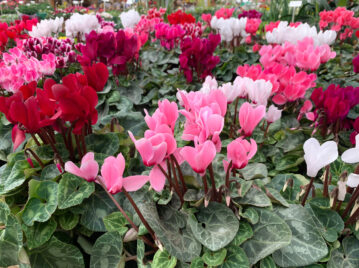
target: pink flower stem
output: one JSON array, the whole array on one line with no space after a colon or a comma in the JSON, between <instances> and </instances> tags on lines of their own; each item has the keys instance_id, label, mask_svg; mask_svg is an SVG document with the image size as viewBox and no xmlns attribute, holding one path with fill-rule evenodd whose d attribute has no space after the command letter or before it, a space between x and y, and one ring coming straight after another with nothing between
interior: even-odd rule
<instances>
[{"instance_id":1,"label":"pink flower stem","mask_svg":"<svg viewBox=\"0 0 359 268\"><path fill-rule=\"evenodd\" d=\"M96 177L96 181L100 184L106 193L112 201L122 214L132 227L134 229L135 229L137 233L139 230L139 229L129 217L126 212L125 212L121 206L113 196L107 191L107 187L106 186L101 179L102 178ZM141 239L147 244L155 248L157 247L155 244L150 241L144 236L140 236Z\"/></svg>"},{"instance_id":2,"label":"pink flower stem","mask_svg":"<svg viewBox=\"0 0 359 268\"><path fill-rule=\"evenodd\" d=\"M35 159L41 167L43 170L44 168L45 167L43 163L36 153L31 149L30 148L26 148L24 151L26 155L27 154L30 153Z\"/></svg>"},{"instance_id":3,"label":"pink flower stem","mask_svg":"<svg viewBox=\"0 0 359 268\"><path fill-rule=\"evenodd\" d=\"M147 221L145 219L141 212L135 203L131 196L125 189L126 188L122 188L122 192L123 191L125 195L128 199L138 215L144 225L150 234L154 241L155 240L156 240L154 231L153 230L149 225Z\"/></svg>"},{"instance_id":4,"label":"pink flower stem","mask_svg":"<svg viewBox=\"0 0 359 268\"><path fill-rule=\"evenodd\" d=\"M174 178L176 191L179 196L180 200L181 200L181 204L183 204L184 200L183 199L183 194L181 190L180 189L178 180L177 175L173 161L172 160L172 164L170 160L170 165L172 169L173 176Z\"/></svg>"},{"instance_id":5,"label":"pink flower stem","mask_svg":"<svg viewBox=\"0 0 359 268\"><path fill-rule=\"evenodd\" d=\"M305 193L302 201L301 204L303 207L305 204L310 191L311 188L312 190L312 186L314 181L314 177L312 177L308 185L307 185Z\"/></svg>"},{"instance_id":6,"label":"pink flower stem","mask_svg":"<svg viewBox=\"0 0 359 268\"><path fill-rule=\"evenodd\" d=\"M159 165L158 166L161 171L165 176L169 182L170 186L171 191L172 190L173 184L171 178L167 173L162 167L163 166ZM170 165L169 164L168 167L169 173L171 169ZM176 187L174 187L177 194L179 195L179 193L177 191Z\"/></svg>"},{"instance_id":7,"label":"pink flower stem","mask_svg":"<svg viewBox=\"0 0 359 268\"><path fill-rule=\"evenodd\" d=\"M166 173L165 175L167 178L169 182L170 189L174 188L173 187L172 181L171 176L172 178L170 164L168 157L166 160L167 167L168 173L169 171L168 176ZM161 169L162 173L164 170L162 171Z\"/></svg>"},{"instance_id":8,"label":"pink flower stem","mask_svg":"<svg viewBox=\"0 0 359 268\"><path fill-rule=\"evenodd\" d=\"M206 174L202 176L202 183L203 181L205 195L207 195L208 191L208 186L207 181Z\"/></svg>"},{"instance_id":9,"label":"pink flower stem","mask_svg":"<svg viewBox=\"0 0 359 268\"><path fill-rule=\"evenodd\" d=\"M80 160L83 156L83 154L81 148L80 140L79 135L75 135L76 145L78 153Z\"/></svg>"},{"instance_id":10,"label":"pink flower stem","mask_svg":"<svg viewBox=\"0 0 359 268\"><path fill-rule=\"evenodd\" d=\"M215 182L213 169L212 162L208 167L209 172L211 181L212 190L213 194L213 198L214 200L218 200L217 197L217 192Z\"/></svg>"},{"instance_id":11,"label":"pink flower stem","mask_svg":"<svg viewBox=\"0 0 359 268\"><path fill-rule=\"evenodd\" d=\"M183 193L184 193L188 190L187 189L184 178L182 171L178 162L175 156L173 155L171 155L172 162L174 162L177 168L178 172L182 185L183 189Z\"/></svg>"},{"instance_id":12,"label":"pink flower stem","mask_svg":"<svg viewBox=\"0 0 359 268\"><path fill-rule=\"evenodd\" d=\"M231 160L227 168L226 175L225 185L228 190L229 190L230 184L229 178L230 174L230 171L232 166L232 162Z\"/></svg>"}]
</instances>

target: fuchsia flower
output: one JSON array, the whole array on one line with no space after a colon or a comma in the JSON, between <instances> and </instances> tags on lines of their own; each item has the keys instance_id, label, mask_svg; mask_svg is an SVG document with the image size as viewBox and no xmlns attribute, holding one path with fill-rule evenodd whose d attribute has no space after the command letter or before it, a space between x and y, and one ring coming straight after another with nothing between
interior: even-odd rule
<instances>
[{"instance_id":1,"label":"fuchsia flower","mask_svg":"<svg viewBox=\"0 0 359 268\"><path fill-rule=\"evenodd\" d=\"M204 22L206 22L207 25L210 25L211 19L212 19L212 15L210 13L206 14L203 13L201 17Z\"/></svg>"},{"instance_id":2,"label":"fuchsia flower","mask_svg":"<svg viewBox=\"0 0 359 268\"><path fill-rule=\"evenodd\" d=\"M241 132L244 136L248 137L252 135L252 133L255 128L265 115L266 114L266 110L265 106L261 105L260 105L255 108L251 107L253 106L247 102L246 102L241 105L239 112L239 120L241 128Z\"/></svg>"},{"instance_id":3,"label":"fuchsia flower","mask_svg":"<svg viewBox=\"0 0 359 268\"><path fill-rule=\"evenodd\" d=\"M232 141L232 142L228 144L227 149L227 158L229 162L232 161L232 165L231 169L241 169L245 167L248 163L249 160L256 154L257 150L257 145L255 141L256 140L250 139L250 143L246 140L240 137ZM229 163L225 161L224 162L225 169L227 169Z\"/></svg>"},{"instance_id":4,"label":"fuchsia flower","mask_svg":"<svg viewBox=\"0 0 359 268\"><path fill-rule=\"evenodd\" d=\"M75 165L72 161L69 161L65 163L65 171L87 180L89 182L95 181L99 170L99 166L97 162L94 159L94 153L92 152L87 152L83 157L81 161L81 165L80 168Z\"/></svg>"},{"instance_id":5,"label":"fuchsia flower","mask_svg":"<svg viewBox=\"0 0 359 268\"><path fill-rule=\"evenodd\" d=\"M124 188L127 191L136 191L142 187L149 179L149 176L135 175L136 176L123 177L123 173L125 168L125 160L121 152L116 158L112 156L108 157L104 160L104 164L102 165L101 172L102 178L108 190L111 194L115 194L119 192Z\"/></svg>"},{"instance_id":6,"label":"fuchsia flower","mask_svg":"<svg viewBox=\"0 0 359 268\"><path fill-rule=\"evenodd\" d=\"M134 143L136 148L140 154L142 158L144 165L151 166L161 164L164 159L173 153L176 149L177 145L172 133L171 134L167 133L157 133L146 131L145 133L145 137L138 140L135 139L132 132L128 131L129 135Z\"/></svg>"},{"instance_id":7,"label":"fuchsia flower","mask_svg":"<svg viewBox=\"0 0 359 268\"><path fill-rule=\"evenodd\" d=\"M202 176L204 175L207 168L213 160L216 154L216 148L213 142L208 140L201 144L197 142L195 142L195 147L186 146L179 152L182 156L188 163L195 172L200 174Z\"/></svg>"},{"instance_id":8,"label":"fuchsia flower","mask_svg":"<svg viewBox=\"0 0 359 268\"><path fill-rule=\"evenodd\" d=\"M297 118L298 121L300 121L300 120L304 114L308 120L313 121L315 120L315 114L312 112L311 112L313 105L312 107L312 102L310 100L306 100L300 110L300 112Z\"/></svg>"},{"instance_id":9,"label":"fuchsia flower","mask_svg":"<svg viewBox=\"0 0 359 268\"><path fill-rule=\"evenodd\" d=\"M219 19L220 18L227 19L231 17L235 9L236 8L222 8L220 9L215 12L215 16Z\"/></svg>"},{"instance_id":10,"label":"fuchsia flower","mask_svg":"<svg viewBox=\"0 0 359 268\"><path fill-rule=\"evenodd\" d=\"M170 50L177 46L180 41L186 33L179 24L171 25L164 23L160 23L155 26L155 34L156 38L160 40L160 42L161 46L167 48L165 49Z\"/></svg>"},{"instance_id":11,"label":"fuchsia flower","mask_svg":"<svg viewBox=\"0 0 359 268\"><path fill-rule=\"evenodd\" d=\"M357 55L355 58L354 57L352 62L353 64L353 69L354 73L359 73L359 55Z\"/></svg>"}]
</instances>

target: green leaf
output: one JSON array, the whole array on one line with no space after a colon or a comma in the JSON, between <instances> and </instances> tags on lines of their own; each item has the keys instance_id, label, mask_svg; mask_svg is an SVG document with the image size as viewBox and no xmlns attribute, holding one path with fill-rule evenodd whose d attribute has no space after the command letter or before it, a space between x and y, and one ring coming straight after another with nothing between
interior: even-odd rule
<instances>
[{"instance_id":1,"label":"green leaf","mask_svg":"<svg viewBox=\"0 0 359 268\"><path fill-rule=\"evenodd\" d=\"M0 172L0 195L4 195L23 184L27 178L24 171L31 168L29 164L26 160L21 160L19 161L15 161L17 162L13 165L14 166L8 165L1 167Z\"/></svg>"},{"instance_id":2,"label":"green leaf","mask_svg":"<svg viewBox=\"0 0 359 268\"><path fill-rule=\"evenodd\" d=\"M159 250L155 253L151 267L152 268L173 268L176 266L177 260L176 258L172 256L165 250L161 251L162 250Z\"/></svg>"},{"instance_id":3,"label":"green leaf","mask_svg":"<svg viewBox=\"0 0 359 268\"><path fill-rule=\"evenodd\" d=\"M318 261L327 255L328 251L326 243L319 232L315 222L308 210L300 205L292 205L288 208L284 209L278 209L276 212L289 226L292 232L292 239L290 244L280 249L273 253L273 257L277 265L284 267L297 266L302 266L312 264Z\"/></svg>"},{"instance_id":4,"label":"green leaf","mask_svg":"<svg viewBox=\"0 0 359 268\"><path fill-rule=\"evenodd\" d=\"M290 153L291 154L286 154L285 156L280 158L278 162L275 162L275 170L280 171L282 171L290 169L299 165L304 161L304 158L302 157L298 157L298 154Z\"/></svg>"},{"instance_id":5,"label":"green leaf","mask_svg":"<svg viewBox=\"0 0 359 268\"><path fill-rule=\"evenodd\" d=\"M137 264L139 265L143 265L143 260L145 256L145 245L143 240L139 239L137 239L137 246L136 250L137 260Z\"/></svg>"},{"instance_id":6,"label":"green leaf","mask_svg":"<svg viewBox=\"0 0 359 268\"><path fill-rule=\"evenodd\" d=\"M96 185L96 189L94 193L88 198L84 200L84 202L80 205L83 207L84 211L80 221L82 225L83 225L87 228L92 231L99 232L105 232L106 230L103 220L104 217L117 210L113 202L108 196L106 192L99 186Z\"/></svg>"},{"instance_id":7,"label":"green leaf","mask_svg":"<svg viewBox=\"0 0 359 268\"><path fill-rule=\"evenodd\" d=\"M119 148L120 144L120 142L117 134L113 133L108 133L104 134L91 134L86 136L85 139L86 144L87 148L88 151L92 151L96 153L100 153L108 155L112 155L116 154Z\"/></svg>"},{"instance_id":8,"label":"green leaf","mask_svg":"<svg viewBox=\"0 0 359 268\"><path fill-rule=\"evenodd\" d=\"M197 220L195 215L190 215L187 222L191 229L196 239L209 249L213 251L216 251L224 247L230 243L235 236L237 232L239 227L239 223L233 212L225 205L220 203L215 202L211 202L207 208L202 207L197 214Z\"/></svg>"},{"instance_id":9,"label":"green leaf","mask_svg":"<svg viewBox=\"0 0 359 268\"><path fill-rule=\"evenodd\" d=\"M45 162L46 161L50 161L54 159L54 152L51 146L49 145L44 145L40 146L34 147L34 150L38 157ZM56 147L62 159L68 159L69 157L69 152L65 145L62 143L56 143Z\"/></svg>"},{"instance_id":10,"label":"green leaf","mask_svg":"<svg viewBox=\"0 0 359 268\"><path fill-rule=\"evenodd\" d=\"M270 200L264 192L258 188L254 187L252 187L246 194L244 197L235 199L236 202L242 205L251 205L259 207L266 207L271 206L271 202Z\"/></svg>"},{"instance_id":11,"label":"green leaf","mask_svg":"<svg viewBox=\"0 0 359 268\"><path fill-rule=\"evenodd\" d=\"M342 247L333 251L330 259L328 263L327 264L327 268L355 268L359 267L359 240L352 236L343 239L342 243Z\"/></svg>"},{"instance_id":12,"label":"green leaf","mask_svg":"<svg viewBox=\"0 0 359 268\"><path fill-rule=\"evenodd\" d=\"M122 257L123 244L121 235L117 232L107 232L98 238L95 243L92 249L91 259L90 264L90 268L99 268L118 267Z\"/></svg>"},{"instance_id":13,"label":"green leaf","mask_svg":"<svg viewBox=\"0 0 359 268\"><path fill-rule=\"evenodd\" d=\"M253 231L251 225L245 221L240 221L240 223L238 231L235 237L232 241L230 245L239 246L245 241L252 237L253 235Z\"/></svg>"},{"instance_id":14,"label":"green leaf","mask_svg":"<svg viewBox=\"0 0 359 268\"><path fill-rule=\"evenodd\" d=\"M83 257L80 251L77 247L62 242L53 236L48 242L41 247L33 250L29 251L30 262L32 268L61 268L84 268L84 262Z\"/></svg>"},{"instance_id":15,"label":"green leaf","mask_svg":"<svg viewBox=\"0 0 359 268\"><path fill-rule=\"evenodd\" d=\"M227 249L223 248L219 250L214 252L209 250L205 250L205 252L202 257L203 261L209 266L216 266L221 265L226 257L227 253Z\"/></svg>"},{"instance_id":16,"label":"green leaf","mask_svg":"<svg viewBox=\"0 0 359 268\"><path fill-rule=\"evenodd\" d=\"M261 163L250 163L244 168L239 170L245 180L249 180L257 178L262 178L267 177L268 173L267 166Z\"/></svg>"},{"instance_id":17,"label":"green leaf","mask_svg":"<svg viewBox=\"0 0 359 268\"><path fill-rule=\"evenodd\" d=\"M267 256L267 257L261 260L260 263L260 268L276 268L278 267L275 263L272 257L271 256Z\"/></svg>"},{"instance_id":18,"label":"green leaf","mask_svg":"<svg viewBox=\"0 0 359 268\"><path fill-rule=\"evenodd\" d=\"M248 257L251 264L255 264L260 260L273 253L273 252L290 244L292 236L291 231L289 227L284 220L283 220L278 216L276 214L265 209L256 209L259 215L260 219L258 223L253 226L253 237L245 242L242 246L245 252Z\"/></svg>"},{"instance_id":19,"label":"green leaf","mask_svg":"<svg viewBox=\"0 0 359 268\"><path fill-rule=\"evenodd\" d=\"M67 230L71 230L74 228L75 228L79 221L79 215L77 214L72 213L71 211L67 211L66 213L60 215L59 218L59 223L62 229Z\"/></svg>"},{"instance_id":20,"label":"green leaf","mask_svg":"<svg viewBox=\"0 0 359 268\"><path fill-rule=\"evenodd\" d=\"M42 170L40 179L43 180L52 180L61 175L61 174L58 169L56 165L55 164L51 164L49 165L48 165Z\"/></svg>"},{"instance_id":21,"label":"green leaf","mask_svg":"<svg viewBox=\"0 0 359 268\"><path fill-rule=\"evenodd\" d=\"M284 154L285 153L298 149L301 149L305 140L305 137L303 133L301 132L289 133L291 132L285 132L285 138L279 141L275 146L283 150Z\"/></svg>"},{"instance_id":22,"label":"green leaf","mask_svg":"<svg viewBox=\"0 0 359 268\"><path fill-rule=\"evenodd\" d=\"M290 200L296 200L297 196L301 190L300 186L305 184L299 179L297 174L279 174L272 178L271 182L266 185L266 187L269 187L274 189L280 192L285 199ZM293 180L293 185L291 188L289 185L283 193L283 189L285 185L289 180Z\"/></svg>"},{"instance_id":23,"label":"green leaf","mask_svg":"<svg viewBox=\"0 0 359 268\"><path fill-rule=\"evenodd\" d=\"M338 234L339 234L343 231L344 227L344 222L340 215L335 211L330 209L331 208L323 208L310 203L310 206L316 218L320 221L324 228L323 235L325 239L329 242L333 242L338 239Z\"/></svg>"},{"instance_id":24,"label":"green leaf","mask_svg":"<svg viewBox=\"0 0 359 268\"><path fill-rule=\"evenodd\" d=\"M105 226L107 231L111 232L113 231L117 231L122 235L123 235L127 232L128 228L128 227L125 226L129 223L127 221L121 212L117 211L118 212L114 212L106 216L103 220Z\"/></svg>"},{"instance_id":25,"label":"green leaf","mask_svg":"<svg viewBox=\"0 0 359 268\"><path fill-rule=\"evenodd\" d=\"M29 226L33 225L35 221L40 222L45 222L49 220L51 216L55 211L58 203L58 196L57 198L58 190L58 183L51 181L42 181L31 180L29 183L29 199L25 206L21 216L24 223Z\"/></svg>"},{"instance_id":26,"label":"green leaf","mask_svg":"<svg viewBox=\"0 0 359 268\"><path fill-rule=\"evenodd\" d=\"M27 240L27 246L30 250L38 247L42 245L48 241L49 240L56 229L57 225L57 222L52 218L46 222L35 222L33 226L28 226L24 224L23 223L22 228L25 234Z\"/></svg>"},{"instance_id":27,"label":"green leaf","mask_svg":"<svg viewBox=\"0 0 359 268\"><path fill-rule=\"evenodd\" d=\"M265 189L267 193L267 197L268 195L272 201L273 200L278 203L286 207L289 207L289 204L283 196L276 190L275 189L266 187Z\"/></svg>"},{"instance_id":28,"label":"green leaf","mask_svg":"<svg viewBox=\"0 0 359 268\"><path fill-rule=\"evenodd\" d=\"M85 198L87 198L95 191L95 187L93 182L88 182L85 180L69 173L65 173L60 181L59 186L58 196L59 204L59 209L63 209L75 206L81 204Z\"/></svg>"},{"instance_id":29,"label":"green leaf","mask_svg":"<svg viewBox=\"0 0 359 268\"><path fill-rule=\"evenodd\" d=\"M217 268L249 268L250 266L249 260L243 249L237 246L231 246L228 250L227 255L223 263Z\"/></svg>"},{"instance_id":30,"label":"green leaf","mask_svg":"<svg viewBox=\"0 0 359 268\"><path fill-rule=\"evenodd\" d=\"M14 216L10 212L9 208L5 202L0 201L0 266L5 267L18 264L19 261L18 258L19 253L22 246L23 235L20 224Z\"/></svg>"},{"instance_id":31,"label":"green leaf","mask_svg":"<svg viewBox=\"0 0 359 268\"><path fill-rule=\"evenodd\" d=\"M187 226L180 228L160 218L156 205L153 201L150 195L147 191L143 189L135 192L130 193L135 202L139 208L144 217L154 231L157 237L169 253L171 255L184 262L189 262L198 257L201 251L201 245L194 237L190 227ZM183 217L186 223L186 215L182 213L177 215ZM172 205L172 199L171 202Z\"/></svg>"},{"instance_id":32,"label":"green leaf","mask_svg":"<svg viewBox=\"0 0 359 268\"><path fill-rule=\"evenodd\" d=\"M259 216L257 212L254 208L250 207L249 208L245 210L246 211L240 214L243 218L244 218L248 220L251 224L256 224L259 220Z\"/></svg>"},{"instance_id":33,"label":"green leaf","mask_svg":"<svg viewBox=\"0 0 359 268\"><path fill-rule=\"evenodd\" d=\"M204 268L204 262L202 258L200 257L198 257L194 259L191 263L191 264L190 268Z\"/></svg>"}]
</instances>

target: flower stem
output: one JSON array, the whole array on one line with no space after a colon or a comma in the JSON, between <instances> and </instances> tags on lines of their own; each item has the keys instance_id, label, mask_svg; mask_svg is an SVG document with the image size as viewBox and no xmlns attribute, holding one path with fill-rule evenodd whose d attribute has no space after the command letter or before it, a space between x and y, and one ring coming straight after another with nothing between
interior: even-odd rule
<instances>
[{"instance_id":1,"label":"flower stem","mask_svg":"<svg viewBox=\"0 0 359 268\"><path fill-rule=\"evenodd\" d=\"M170 160L170 165L172 169L173 176L174 178L176 191L179 196L180 200L181 200L181 204L183 204L184 200L183 199L183 194L181 190L180 189L178 180L177 175L173 161L172 160L172 164Z\"/></svg>"},{"instance_id":2,"label":"flower stem","mask_svg":"<svg viewBox=\"0 0 359 268\"><path fill-rule=\"evenodd\" d=\"M228 190L230 186L230 184L229 179L231 167L232 167L232 162L231 160L227 168L226 174L225 185L227 188Z\"/></svg>"},{"instance_id":3,"label":"flower stem","mask_svg":"<svg viewBox=\"0 0 359 268\"><path fill-rule=\"evenodd\" d=\"M216 200L217 200L217 194L215 182L213 168L212 163L211 163L208 168L210 176L212 189L213 195L213 199Z\"/></svg>"},{"instance_id":4,"label":"flower stem","mask_svg":"<svg viewBox=\"0 0 359 268\"><path fill-rule=\"evenodd\" d=\"M32 133L31 132L31 137L32 137L37 146L41 146L40 142L38 140L34 134Z\"/></svg>"},{"instance_id":5,"label":"flower stem","mask_svg":"<svg viewBox=\"0 0 359 268\"><path fill-rule=\"evenodd\" d=\"M326 166L325 175L323 189L323 195L324 197L328 197L329 195L328 188L329 180L329 176L330 166L328 165Z\"/></svg>"},{"instance_id":6,"label":"flower stem","mask_svg":"<svg viewBox=\"0 0 359 268\"><path fill-rule=\"evenodd\" d=\"M106 186L101 179L102 178L97 177L96 179L97 181L102 187L112 201L132 227L133 228L137 231L138 233L139 229L129 217L126 212L125 212L121 206L113 196L107 191L107 187ZM146 238L147 237L141 236L140 237L144 242L153 247L156 248L157 246Z\"/></svg>"},{"instance_id":7,"label":"flower stem","mask_svg":"<svg viewBox=\"0 0 359 268\"><path fill-rule=\"evenodd\" d=\"M347 225L354 223L352 222L356 221L359 216L359 208L357 208L353 214L349 217L345 223L345 226L349 226Z\"/></svg>"},{"instance_id":8,"label":"flower stem","mask_svg":"<svg viewBox=\"0 0 359 268\"><path fill-rule=\"evenodd\" d=\"M24 150L25 154L31 153L31 154L35 159L41 167L43 170L45 166L44 165L40 158L38 156L32 149L28 148Z\"/></svg>"},{"instance_id":9,"label":"flower stem","mask_svg":"<svg viewBox=\"0 0 359 268\"><path fill-rule=\"evenodd\" d=\"M308 185L307 186L303 199L301 203L302 206L304 206L310 191L310 190L312 187L314 181L314 177L312 177Z\"/></svg>"},{"instance_id":10,"label":"flower stem","mask_svg":"<svg viewBox=\"0 0 359 268\"><path fill-rule=\"evenodd\" d=\"M358 198L359 194L359 187L356 187L356 188L351 197L343 213L342 214L342 218L346 217L346 216L356 199Z\"/></svg>"},{"instance_id":11,"label":"flower stem","mask_svg":"<svg viewBox=\"0 0 359 268\"><path fill-rule=\"evenodd\" d=\"M178 162L175 156L173 155L171 155L172 162L174 162L177 168L178 172L182 185L183 189L183 193L184 193L188 190L187 189L184 178L182 171Z\"/></svg>"},{"instance_id":12,"label":"flower stem","mask_svg":"<svg viewBox=\"0 0 359 268\"><path fill-rule=\"evenodd\" d=\"M122 192L123 191L125 195L128 199L138 215L144 225L149 232L153 239L154 240L156 240L154 231L153 230L149 225L147 221L145 219L141 212L135 203L131 196L125 189L126 188L122 188Z\"/></svg>"}]
</instances>

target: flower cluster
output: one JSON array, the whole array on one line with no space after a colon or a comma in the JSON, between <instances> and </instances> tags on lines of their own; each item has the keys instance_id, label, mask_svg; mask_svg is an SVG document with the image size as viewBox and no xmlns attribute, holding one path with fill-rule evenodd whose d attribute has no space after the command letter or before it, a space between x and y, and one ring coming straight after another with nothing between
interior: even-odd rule
<instances>
[{"instance_id":1,"label":"flower cluster","mask_svg":"<svg viewBox=\"0 0 359 268\"><path fill-rule=\"evenodd\" d=\"M208 38L185 38L181 43L181 50L182 52L179 58L180 63L180 67L189 83L193 80L193 73L196 72L198 79L204 79L206 76L211 75L211 72L216 65L220 62L220 58L217 56L213 56L214 51L220 42L220 36L216 35L210 34Z\"/></svg>"},{"instance_id":2,"label":"flower cluster","mask_svg":"<svg viewBox=\"0 0 359 268\"><path fill-rule=\"evenodd\" d=\"M59 17L54 18L56 19L43 20L33 27L31 32L29 32L29 36L38 38L43 37L50 37L54 34L56 35L63 30L63 25L64 21L63 17L59 18Z\"/></svg>"},{"instance_id":3,"label":"flower cluster","mask_svg":"<svg viewBox=\"0 0 359 268\"><path fill-rule=\"evenodd\" d=\"M121 22L124 28L134 28L141 19L141 18L138 12L134 10L130 10L126 12L122 12L120 15Z\"/></svg>"},{"instance_id":4,"label":"flower cluster","mask_svg":"<svg viewBox=\"0 0 359 268\"><path fill-rule=\"evenodd\" d=\"M27 19L26 17L21 20L16 20L9 25L5 22L0 22L0 51L4 51L9 39L15 40L28 38L28 34L25 33L25 29L27 31L31 31L34 25L38 23L37 19Z\"/></svg>"},{"instance_id":5,"label":"flower cluster","mask_svg":"<svg viewBox=\"0 0 359 268\"><path fill-rule=\"evenodd\" d=\"M232 18L233 13L235 9L236 8L222 8L218 10L215 13L215 17L219 19L221 18L226 19L230 18L231 16Z\"/></svg>"},{"instance_id":6,"label":"flower cluster","mask_svg":"<svg viewBox=\"0 0 359 268\"><path fill-rule=\"evenodd\" d=\"M138 38L136 34L129 33L121 30L117 32L97 33L93 30L90 34L86 35L86 45L79 44L78 49L83 54L78 56L78 60L80 64L86 66L90 65L94 62L101 62L112 67L112 71L114 75L125 74L128 72L127 68L127 64L135 60L138 56L139 47Z\"/></svg>"},{"instance_id":7,"label":"flower cluster","mask_svg":"<svg viewBox=\"0 0 359 268\"><path fill-rule=\"evenodd\" d=\"M190 14L188 14L182 11L183 10L179 10L175 12L170 14L167 18L170 24L180 24L191 23L195 23L196 21L196 19Z\"/></svg>"},{"instance_id":8,"label":"flower cluster","mask_svg":"<svg viewBox=\"0 0 359 268\"><path fill-rule=\"evenodd\" d=\"M330 47L326 44L320 45L315 47L314 42L312 38L307 37L300 41L295 44L287 42L281 45L277 45L273 46L272 45L262 46L258 53L261 55L260 62L265 67L270 67L274 62L279 63L291 66L295 66L303 70L316 70L319 68L320 64L325 63L336 56L335 52L331 51Z\"/></svg>"},{"instance_id":9,"label":"flower cluster","mask_svg":"<svg viewBox=\"0 0 359 268\"><path fill-rule=\"evenodd\" d=\"M315 87L316 75L312 73L313 74L308 74L303 71L297 72L294 66L285 66L278 63L274 63L269 67L262 69L261 65L257 65L249 66L250 65L239 66L237 69L237 74L242 77L249 77L254 80L263 79L271 82L272 86L272 94L274 94L272 101L277 104L281 105L287 102L292 102L298 99L303 98L306 92L309 88Z\"/></svg>"},{"instance_id":10,"label":"flower cluster","mask_svg":"<svg viewBox=\"0 0 359 268\"><path fill-rule=\"evenodd\" d=\"M66 36L69 38L78 38L78 40L84 40L85 34L87 34L94 30L95 31L99 31L101 28L101 26L96 16L97 15L84 14L82 15L78 13L74 13L65 23Z\"/></svg>"},{"instance_id":11,"label":"flower cluster","mask_svg":"<svg viewBox=\"0 0 359 268\"><path fill-rule=\"evenodd\" d=\"M251 19L256 18L254 19L259 19L261 18L263 14L260 12L256 10L252 9L247 11L246 10L242 11L238 16L239 19L243 17L246 17Z\"/></svg>"},{"instance_id":12,"label":"flower cluster","mask_svg":"<svg viewBox=\"0 0 359 268\"><path fill-rule=\"evenodd\" d=\"M186 32L182 29L181 25L171 25L164 23L160 23L155 26L155 37L160 40L161 46L165 47L168 50L170 50L177 46Z\"/></svg>"},{"instance_id":13,"label":"flower cluster","mask_svg":"<svg viewBox=\"0 0 359 268\"><path fill-rule=\"evenodd\" d=\"M344 122L349 112L349 110L359 103L359 87L355 88L350 86L343 88L338 85L332 84L327 88L324 92L322 88L317 88L312 92L311 98L315 105L315 109L314 113L318 121L319 125L335 124L337 123L343 126Z\"/></svg>"},{"instance_id":14,"label":"flower cluster","mask_svg":"<svg viewBox=\"0 0 359 268\"><path fill-rule=\"evenodd\" d=\"M354 57L352 62L353 64L353 69L354 73L359 73L359 55L355 56L357 57Z\"/></svg>"},{"instance_id":15,"label":"flower cluster","mask_svg":"<svg viewBox=\"0 0 359 268\"><path fill-rule=\"evenodd\" d=\"M343 40L352 36L354 30L359 28L359 18L354 17L354 11L347 10L345 7L338 7L334 10L325 11L325 10L319 13L320 19L319 25L321 30L328 27L332 30L337 32L341 32L340 39Z\"/></svg>"},{"instance_id":16,"label":"flower cluster","mask_svg":"<svg viewBox=\"0 0 359 268\"><path fill-rule=\"evenodd\" d=\"M18 47L21 48L27 57L34 57L40 60L43 54L51 54L55 55L56 68L65 68L70 63L76 62L77 54L72 50L73 44L70 39L61 40L50 37L45 38L30 38L25 40L20 43L18 43Z\"/></svg>"},{"instance_id":17,"label":"flower cluster","mask_svg":"<svg viewBox=\"0 0 359 268\"><path fill-rule=\"evenodd\" d=\"M307 37L311 37L314 41L314 45L317 46L325 44L329 45L333 44L337 36L335 31L330 30L317 32L316 26L311 26L306 23L299 23L292 25L288 25L288 22L284 21L279 22L273 23L270 26L266 27L266 39L268 43L282 44L288 42L295 44L300 41Z\"/></svg>"},{"instance_id":18,"label":"flower cluster","mask_svg":"<svg viewBox=\"0 0 359 268\"><path fill-rule=\"evenodd\" d=\"M95 124L97 121L97 110L95 109L98 99L96 90L102 90L108 78L108 71L107 75L103 70L108 68L100 62L98 64L88 67L84 75L78 73L68 75L62 78L62 84L57 84L53 79L46 79L44 83L44 89L37 88L37 83L33 81L27 85L21 86L17 92L9 97L0 97L0 111L4 113L9 121L14 124L13 133L14 149L21 144L25 137L24 133L38 133L47 140L52 137L45 137L49 134L45 134L43 128L54 125L57 119L63 120L60 126L56 124L56 128L64 128L63 122L70 122L73 133L82 133L82 128L88 124Z\"/></svg>"},{"instance_id":19,"label":"flower cluster","mask_svg":"<svg viewBox=\"0 0 359 268\"><path fill-rule=\"evenodd\" d=\"M24 83L28 83L32 81L37 81L45 75L51 75L55 72L56 66L56 60L53 54L42 54L42 60L39 60L33 57L27 57L23 51L16 47L11 49L7 53L3 53L3 59L0 63L0 73L2 74L0 78L0 84L1 88L11 92L17 92Z\"/></svg>"}]
</instances>

